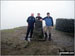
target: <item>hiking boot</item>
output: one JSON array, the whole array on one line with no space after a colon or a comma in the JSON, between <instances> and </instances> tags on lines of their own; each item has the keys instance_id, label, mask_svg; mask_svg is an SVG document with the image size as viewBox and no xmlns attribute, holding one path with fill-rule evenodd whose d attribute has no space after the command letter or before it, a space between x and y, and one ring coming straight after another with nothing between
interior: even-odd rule
<instances>
[{"instance_id":1,"label":"hiking boot","mask_svg":"<svg viewBox=\"0 0 75 56\"><path fill-rule=\"evenodd\" d=\"M51 34L49 34L49 39L47 40L51 41Z\"/></svg>"},{"instance_id":2,"label":"hiking boot","mask_svg":"<svg viewBox=\"0 0 75 56\"><path fill-rule=\"evenodd\" d=\"M45 33L45 40L47 40L47 33Z\"/></svg>"},{"instance_id":3,"label":"hiking boot","mask_svg":"<svg viewBox=\"0 0 75 56\"><path fill-rule=\"evenodd\" d=\"M25 38L26 42L28 40L26 36Z\"/></svg>"},{"instance_id":4,"label":"hiking boot","mask_svg":"<svg viewBox=\"0 0 75 56\"><path fill-rule=\"evenodd\" d=\"M31 38L28 38L28 42L32 41L31 40Z\"/></svg>"}]
</instances>

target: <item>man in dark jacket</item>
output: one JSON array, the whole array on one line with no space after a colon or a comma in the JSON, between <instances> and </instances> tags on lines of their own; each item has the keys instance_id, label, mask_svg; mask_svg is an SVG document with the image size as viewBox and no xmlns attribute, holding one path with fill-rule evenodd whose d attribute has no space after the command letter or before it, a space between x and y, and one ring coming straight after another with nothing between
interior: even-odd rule
<instances>
[{"instance_id":1,"label":"man in dark jacket","mask_svg":"<svg viewBox=\"0 0 75 56\"><path fill-rule=\"evenodd\" d=\"M25 39L26 41L27 39L28 41L28 36L30 32L30 37L29 38L32 38L34 26L35 20L34 14L32 12L31 16L28 17L27 21L28 25L27 32Z\"/></svg>"},{"instance_id":2,"label":"man in dark jacket","mask_svg":"<svg viewBox=\"0 0 75 56\"><path fill-rule=\"evenodd\" d=\"M41 22L42 16L41 18L40 13L37 13L37 15L36 19L40 20Z\"/></svg>"},{"instance_id":3,"label":"man in dark jacket","mask_svg":"<svg viewBox=\"0 0 75 56\"><path fill-rule=\"evenodd\" d=\"M48 11L47 16L42 20L45 20L46 25L45 30L45 40L47 40L47 37L49 41L50 39L51 41L51 30L53 27L53 18L51 17L49 12ZM49 36L50 37L48 37L48 36Z\"/></svg>"}]
</instances>

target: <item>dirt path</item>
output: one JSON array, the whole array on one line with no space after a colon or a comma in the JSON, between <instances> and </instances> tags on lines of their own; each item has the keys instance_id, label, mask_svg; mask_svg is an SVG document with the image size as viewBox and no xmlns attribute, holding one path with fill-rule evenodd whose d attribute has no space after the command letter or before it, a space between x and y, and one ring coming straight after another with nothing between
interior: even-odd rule
<instances>
[{"instance_id":1,"label":"dirt path","mask_svg":"<svg viewBox=\"0 0 75 56\"><path fill-rule=\"evenodd\" d=\"M51 55L55 54L53 55L59 54L59 51L74 51L74 37L69 33L67 33L55 30L54 28L52 31L52 40L50 41L32 41L29 43L26 41L24 39L26 32L25 30L27 29L23 27L23 28L18 29L14 30L7 32L9 31L2 31L1 33L2 37L1 41L2 39L1 43L3 44L1 45L2 49L1 47L2 54L7 55L7 54L14 55L25 55L23 54L28 55L40 55L38 54L43 55L49 55L53 54ZM25 48L23 47L28 46Z\"/></svg>"}]
</instances>

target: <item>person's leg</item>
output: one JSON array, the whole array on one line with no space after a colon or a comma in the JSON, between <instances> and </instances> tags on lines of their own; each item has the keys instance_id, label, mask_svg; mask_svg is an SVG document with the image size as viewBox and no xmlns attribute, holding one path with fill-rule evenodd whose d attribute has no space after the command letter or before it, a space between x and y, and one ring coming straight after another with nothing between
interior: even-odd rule
<instances>
[{"instance_id":1,"label":"person's leg","mask_svg":"<svg viewBox=\"0 0 75 56\"><path fill-rule=\"evenodd\" d=\"M45 40L47 40L47 33L45 31Z\"/></svg>"},{"instance_id":2,"label":"person's leg","mask_svg":"<svg viewBox=\"0 0 75 56\"><path fill-rule=\"evenodd\" d=\"M29 39L28 38L28 36L31 28L29 27L28 26L26 35L25 40Z\"/></svg>"},{"instance_id":3,"label":"person's leg","mask_svg":"<svg viewBox=\"0 0 75 56\"><path fill-rule=\"evenodd\" d=\"M43 28L42 28L41 32L42 30L42 37L44 37Z\"/></svg>"},{"instance_id":4,"label":"person's leg","mask_svg":"<svg viewBox=\"0 0 75 56\"><path fill-rule=\"evenodd\" d=\"M51 38L51 27L49 27L49 39L48 39L50 42Z\"/></svg>"},{"instance_id":5,"label":"person's leg","mask_svg":"<svg viewBox=\"0 0 75 56\"><path fill-rule=\"evenodd\" d=\"M30 38L32 38L34 26L33 28L32 26L30 34Z\"/></svg>"},{"instance_id":6,"label":"person's leg","mask_svg":"<svg viewBox=\"0 0 75 56\"><path fill-rule=\"evenodd\" d=\"M47 40L47 25L44 30L45 32L45 40Z\"/></svg>"}]
</instances>

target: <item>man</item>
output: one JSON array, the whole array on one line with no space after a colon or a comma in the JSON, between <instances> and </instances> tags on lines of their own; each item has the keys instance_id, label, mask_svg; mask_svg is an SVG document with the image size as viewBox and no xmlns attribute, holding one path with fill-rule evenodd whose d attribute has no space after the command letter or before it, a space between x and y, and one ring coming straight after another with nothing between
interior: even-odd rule
<instances>
[{"instance_id":1,"label":"man","mask_svg":"<svg viewBox=\"0 0 75 56\"><path fill-rule=\"evenodd\" d=\"M42 17L40 15L40 13L37 13L37 15L36 19L40 20L41 22L42 20L41 21Z\"/></svg>"},{"instance_id":2,"label":"man","mask_svg":"<svg viewBox=\"0 0 75 56\"><path fill-rule=\"evenodd\" d=\"M51 17L49 12L48 11L47 16L42 20L45 20L46 25L45 30L45 40L47 40L47 37L50 42L51 38L51 30L53 27L53 18Z\"/></svg>"},{"instance_id":3,"label":"man","mask_svg":"<svg viewBox=\"0 0 75 56\"><path fill-rule=\"evenodd\" d=\"M26 40L28 40L28 36L30 32L29 42L31 37L32 38L34 26L35 21L34 14L32 12L31 16L28 17L27 21L28 25L27 32L25 39Z\"/></svg>"}]
</instances>

